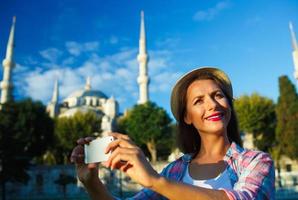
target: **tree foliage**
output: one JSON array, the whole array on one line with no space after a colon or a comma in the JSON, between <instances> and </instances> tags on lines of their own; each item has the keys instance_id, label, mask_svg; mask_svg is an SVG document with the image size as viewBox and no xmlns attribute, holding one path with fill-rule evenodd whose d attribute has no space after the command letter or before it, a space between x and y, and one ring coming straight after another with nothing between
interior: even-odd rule
<instances>
[{"instance_id":1,"label":"tree foliage","mask_svg":"<svg viewBox=\"0 0 298 200\"><path fill-rule=\"evenodd\" d=\"M101 117L99 117L93 112L89 112L85 113L77 112L71 117L63 117L55 119L55 143L53 147L52 146L52 151L55 156L57 160L56 162L61 164L66 163L70 153L75 144L76 140L82 137L92 136L95 132L100 133L101 131Z\"/></svg>"},{"instance_id":2,"label":"tree foliage","mask_svg":"<svg viewBox=\"0 0 298 200\"><path fill-rule=\"evenodd\" d=\"M254 145L259 149L268 152L270 148L274 145L275 137L275 128L276 124L275 107L274 102L270 99L266 97L263 97L256 93L254 93L250 96L244 95L238 98L235 102L235 108L238 118L240 129L241 131L253 134L254 138Z\"/></svg>"},{"instance_id":3,"label":"tree foliage","mask_svg":"<svg viewBox=\"0 0 298 200\"><path fill-rule=\"evenodd\" d=\"M159 107L154 103L150 102L134 106L119 122L120 129L127 133L139 146L145 145L150 153L152 162L155 162L157 159L157 150L161 149L167 146L170 146L172 141L171 138L172 133L171 132L171 126L170 128L171 119L163 108Z\"/></svg>"},{"instance_id":4,"label":"tree foliage","mask_svg":"<svg viewBox=\"0 0 298 200\"><path fill-rule=\"evenodd\" d=\"M288 156L293 159L298 159L298 139L297 141L298 133L298 97L295 86L291 82L287 76L280 76L279 79L279 93L280 93L276 109L277 120L276 135L281 147L280 150L280 154Z\"/></svg>"},{"instance_id":5,"label":"tree foliage","mask_svg":"<svg viewBox=\"0 0 298 200\"><path fill-rule=\"evenodd\" d=\"M1 172L1 182L9 181L26 182L29 178L26 172L26 169L33 158L40 157L45 152L49 145L53 140L53 120L48 115L44 106L41 102L35 102L30 99L26 99L18 102L10 102L3 105L0 114L0 147L1 165L2 169Z\"/></svg>"}]
</instances>

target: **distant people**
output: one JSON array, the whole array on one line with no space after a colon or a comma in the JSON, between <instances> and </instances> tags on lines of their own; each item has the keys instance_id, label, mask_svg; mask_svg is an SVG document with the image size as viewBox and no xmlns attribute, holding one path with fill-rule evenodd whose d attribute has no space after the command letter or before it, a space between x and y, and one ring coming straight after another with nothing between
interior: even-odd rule
<instances>
[{"instance_id":1,"label":"distant people","mask_svg":"<svg viewBox=\"0 0 298 200\"><path fill-rule=\"evenodd\" d=\"M144 187L139 193L127 199L146 199L150 200L161 199L188 200L200 199L204 200L225 199L271 199L275 199L274 195L275 189L275 178L273 161L268 154L263 152L243 149L238 129L237 121L233 105L233 94L231 82L227 75L219 69L210 67L202 67L189 72L179 79L172 91L171 98L171 110L177 122L179 131L177 139L184 155L164 168L161 174L157 173L146 159L140 148L126 135L118 133L110 133L117 139L108 146L107 151L113 151L108 161L101 164L106 167L123 171L132 179ZM97 164L83 164L84 156L83 145L90 142L92 138L80 138L72 153L71 160L76 166L78 176L92 199L118 199L111 195L98 177L98 171Z\"/></svg>"}]
</instances>

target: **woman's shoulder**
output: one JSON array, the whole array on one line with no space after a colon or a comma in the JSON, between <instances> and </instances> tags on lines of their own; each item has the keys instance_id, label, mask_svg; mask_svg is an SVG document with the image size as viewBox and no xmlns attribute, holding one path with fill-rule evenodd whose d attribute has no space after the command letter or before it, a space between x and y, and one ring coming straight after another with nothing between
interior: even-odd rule
<instances>
[{"instance_id":1,"label":"woman's shoulder","mask_svg":"<svg viewBox=\"0 0 298 200\"><path fill-rule=\"evenodd\" d=\"M247 149L240 147L240 151L239 151L232 156L233 164L232 163L234 170L235 170L239 172L243 172L243 170L247 172L250 171L256 171L254 170L261 171L266 171L266 173L270 173L270 171L274 170L274 164L273 160L270 155L270 154L259 150L249 149Z\"/></svg>"},{"instance_id":2,"label":"woman's shoulder","mask_svg":"<svg viewBox=\"0 0 298 200\"><path fill-rule=\"evenodd\" d=\"M186 164L186 163L191 161L191 155L189 154L184 154L175 160L169 163L165 168L166 168L170 169L179 167L184 164Z\"/></svg>"},{"instance_id":3,"label":"woman's shoulder","mask_svg":"<svg viewBox=\"0 0 298 200\"><path fill-rule=\"evenodd\" d=\"M186 167L188 162L190 162L191 158L191 155L189 154L185 154L183 155L177 159L171 162L165 167L161 173L163 175L167 177L171 178L171 177L175 179L179 178L180 176L184 171Z\"/></svg>"},{"instance_id":4,"label":"woman's shoulder","mask_svg":"<svg viewBox=\"0 0 298 200\"><path fill-rule=\"evenodd\" d=\"M226 155L234 160L235 160L243 162L247 162L249 163L253 161L260 161L273 162L271 157L270 154L259 150L254 149L250 149L244 148L234 143L232 143L231 147Z\"/></svg>"},{"instance_id":5,"label":"woman's shoulder","mask_svg":"<svg viewBox=\"0 0 298 200\"><path fill-rule=\"evenodd\" d=\"M259 150L249 149L244 149L242 153L240 155L240 159L244 162L246 162L251 163L252 161L256 162L260 162L273 163L273 161L269 153L264 152Z\"/></svg>"},{"instance_id":6,"label":"woman's shoulder","mask_svg":"<svg viewBox=\"0 0 298 200\"><path fill-rule=\"evenodd\" d=\"M247 171L257 169L261 169L274 170L274 163L270 155L270 154L267 153L259 150L249 149L244 148L234 143L233 143L228 151L225 159L230 166L239 174L240 173L244 170Z\"/></svg>"}]
</instances>

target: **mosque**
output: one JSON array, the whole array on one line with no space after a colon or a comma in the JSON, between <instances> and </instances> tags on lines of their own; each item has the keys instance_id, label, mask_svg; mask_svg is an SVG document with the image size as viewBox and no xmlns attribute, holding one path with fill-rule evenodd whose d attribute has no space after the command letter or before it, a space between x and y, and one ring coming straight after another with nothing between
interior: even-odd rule
<instances>
[{"instance_id":1,"label":"mosque","mask_svg":"<svg viewBox=\"0 0 298 200\"><path fill-rule=\"evenodd\" d=\"M118 102L113 96L109 97L101 91L91 87L91 78L87 77L84 89L80 89L72 93L61 102L59 102L59 85L57 80L56 80L51 101L47 104L47 111L52 118L59 117L72 117L76 112L80 112L84 113L89 112L94 112L97 116L102 117L101 128L103 134L114 130L116 117L119 115L118 110ZM137 82L139 85L139 98L138 103L142 104L147 102L149 98L148 89L149 81L147 65L148 65L148 57L146 47L146 40L145 29L144 14L142 10L141 15L139 49L139 54L136 56L139 63L139 75L137 78ZM4 70L3 75L3 80L1 83L1 104L3 104L12 98L13 83L11 77L12 70L16 64L13 59L14 43L14 38L16 19L14 16L9 38L5 59L3 61L3 66Z\"/></svg>"}]
</instances>

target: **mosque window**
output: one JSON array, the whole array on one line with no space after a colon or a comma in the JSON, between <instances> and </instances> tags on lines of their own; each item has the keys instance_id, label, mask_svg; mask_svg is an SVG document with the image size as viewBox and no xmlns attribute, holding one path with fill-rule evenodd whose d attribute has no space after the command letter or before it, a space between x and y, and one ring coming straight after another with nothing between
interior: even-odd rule
<instances>
[{"instance_id":1,"label":"mosque window","mask_svg":"<svg viewBox=\"0 0 298 200\"><path fill-rule=\"evenodd\" d=\"M292 165L290 164L286 164L286 170L287 172L291 172L292 170Z\"/></svg>"}]
</instances>

